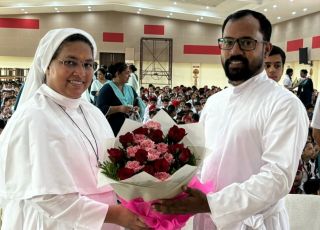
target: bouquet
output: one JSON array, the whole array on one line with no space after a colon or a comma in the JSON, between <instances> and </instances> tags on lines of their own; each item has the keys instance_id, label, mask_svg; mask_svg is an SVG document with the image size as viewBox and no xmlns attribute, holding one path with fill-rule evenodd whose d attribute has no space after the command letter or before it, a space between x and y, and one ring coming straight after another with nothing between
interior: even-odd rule
<instances>
[{"instance_id":1,"label":"bouquet","mask_svg":"<svg viewBox=\"0 0 320 230\"><path fill-rule=\"evenodd\" d=\"M140 123L127 119L119 132L119 136L112 141L107 149L106 159L102 162L100 172L98 178L98 185L101 186L108 184L112 186L114 190L120 198L122 204L134 212L143 217L148 225L155 229L178 229L182 227L191 215L164 215L156 212L151 209L152 202L158 199L175 198L179 199L185 195L181 193L181 187L189 183L194 176L198 167L201 163L205 150L203 140L201 137L203 131L202 127L199 123L177 126L168 114L161 109L153 119L144 125ZM203 190L209 187L206 185L202 185L193 179L191 186Z\"/></svg>"}]
</instances>

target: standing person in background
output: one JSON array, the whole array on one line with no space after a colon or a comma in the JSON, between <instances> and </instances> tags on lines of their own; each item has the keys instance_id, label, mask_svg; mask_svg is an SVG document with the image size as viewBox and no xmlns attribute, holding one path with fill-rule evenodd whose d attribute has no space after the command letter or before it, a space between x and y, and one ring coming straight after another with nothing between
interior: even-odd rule
<instances>
[{"instance_id":1,"label":"standing person in background","mask_svg":"<svg viewBox=\"0 0 320 230\"><path fill-rule=\"evenodd\" d=\"M99 95L97 99L97 106L102 112L106 117L110 124L114 134L116 137L120 129L126 118L129 118L130 114L138 112L141 118L143 117L145 106L141 99L130 85L126 84L129 78L130 74L129 68L126 63L119 62L113 65L110 65L108 69L112 77L112 81L109 82L102 87L100 91Z\"/></svg>"},{"instance_id":2,"label":"standing person in background","mask_svg":"<svg viewBox=\"0 0 320 230\"><path fill-rule=\"evenodd\" d=\"M3 210L2 230L32 230L55 229L63 230L78 229L106 229L110 230L121 229L118 225L139 230L145 229L145 225L140 221L136 215L116 203L115 195L110 185L97 189L97 176L99 162L106 152L105 141L114 137L110 126L100 111L94 106L80 97L91 83L93 74L93 63L96 52L96 45L91 35L79 29L67 28L51 30L41 39L21 95L18 109L8 123L0 137L0 199Z\"/></svg>"},{"instance_id":3,"label":"standing person in background","mask_svg":"<svg viewBox=\"0 0 320 230\"><path fill-rule=\"evenodd\" d=\"M139 80L138 77L136 73L137 69L135 66L136 65L131 64L130 66L129 64L130 76L128 82L128 84L132 86L136 93L139 94L140 88Z\"/></svg>"},{"instance_id":4,"label":"standing person in background","mask_svg":"<svg viewBox=\"0 0 320 230\"><path fill-rule=\"evenodd\" d=\"M280 47L272 45L272 49L268 57L265 58L265 69L267 74L269 78L277 82L279 82L283 74L284 66L286 60L286 56L284 52Z\"/></svg>"},{"instance_id":5,"label":"standing person in background","mask_svg":"<svg viewBox=\"0 0 320 230\"><path fill-rule=\"evenodd\" d=\"M286 72L283 82L283 86L290 90L294 89L293 88L293 82L292 80L293 70L292 68L288 68L286 71Z\"/></svg>"},{"instance_id":6,"label":"standing person in background","mask_svg":"<svg viewBox=\"0 0 320 230\"><path fill-rule=\"evenodd\" d=\"M99 68L97 71L97 79L92 82L91 86L91 90L90 94L94 97L94 104L96 104L97 97L99 94L100 89L104 86L103 85L107 83L106 74L106 72L104 68Z\"/></svg>"},{"instance_id":7,"label":"standing person in background","mask_svg":"<svg viewBox=\"0 0 320 230\"><path fill-rule=\"evenodd\" d=\"M221 61L231 86L211 96L207 101L201 115L200 121L203 125L204 129L205 146L208 151L199 175L202 182L211 182L215 184L215 191L210 192L206 195L198 190L183 187L190 196L180 200L162 200L154 208L166 213L203 213L194 217L194 229L210 230L215 229L241 230L248 229L289 230L289 221L284 202L284 198L289 192L293 183L301 154L307 139L309 123L305 108L296 96L279 85L269 80L264 68L264 60L269 54L272 47L270 40L272 27L268 19L261 13L249 10L241 10L230 15L224 22L222 28L222 38L218 39L218 43L221 50Z\"/></svg>"},{"instance_id":8,"label":"standing person in background","mask_svg":"<svg viewBox=\"0 0 320 230\"><path fill-rule=\"evenodd\" d=\"M300 72L301 79L300 83L298 87L297 95L306 107L312 103L312 95L314 90L313 86L313 82L311 78L307 77L308 72L306 69L302 69Z\"/></svg>"}]
</instances>

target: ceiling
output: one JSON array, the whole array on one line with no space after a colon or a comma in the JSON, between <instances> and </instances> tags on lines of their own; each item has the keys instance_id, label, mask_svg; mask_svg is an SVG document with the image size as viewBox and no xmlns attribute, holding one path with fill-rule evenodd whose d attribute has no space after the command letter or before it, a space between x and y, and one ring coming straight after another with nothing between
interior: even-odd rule
<instances>
[{"instance_id":1,"label":"ceiling","mask_svg":"<svg viewBox=\"0 0 320 230\"><path fill-rule=\"evenodd\" d=\"M320 0L142 0L138 1L124 0L62 0L58 1L36 0L27 0L23 1L11 0L0 0L0 15L29 15L41 13L59 13L76 12L115 11L131 13L143 15L147 15L192 21L197 21L205 23L222 24L224 19L231 13L240 9L250 9L258 11L265 14L273 24L299 17L320 11Z\"/></svg>"}]
</instances>

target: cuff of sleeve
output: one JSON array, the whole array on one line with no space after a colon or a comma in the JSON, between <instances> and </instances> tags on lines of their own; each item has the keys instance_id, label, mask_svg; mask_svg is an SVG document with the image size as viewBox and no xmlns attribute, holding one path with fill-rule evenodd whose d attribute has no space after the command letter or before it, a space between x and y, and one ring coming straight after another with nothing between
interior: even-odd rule
<instances>
[{"instance_id":1,"label":"cuff of sleeve","mask_svg":"<svg viewBox=\"0 0 320 230\"><path fill-rule=\"evenodd\" d=\"M87 199L87 202L83 202L82 211L79 213L83 213L83 215L80 215L75 225L77 230L78 228L83 229L101 229L105 219L108 209L109 205L95 201L85 197L82 198Z\"/></svg>"}]
</instances>

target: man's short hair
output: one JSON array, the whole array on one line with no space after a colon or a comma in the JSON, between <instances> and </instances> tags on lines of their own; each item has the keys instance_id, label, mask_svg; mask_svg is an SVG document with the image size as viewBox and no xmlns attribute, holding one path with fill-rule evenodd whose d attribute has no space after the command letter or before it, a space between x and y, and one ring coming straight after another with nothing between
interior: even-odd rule
<instances>
[{"instance_id":1,"label":"man's short hair","mask_svg":"<svg viewBox=\"0 0 320 230\"><path fill-rule=\"evenodd\" d=\"M265 41L270 41L272 31L272 27L270 21L262 14L258 12L247 9L243 10L241 10L234 13L228 16L225 20L222 27L222 33L223 35L224 31L226 25L230 20L235 21L246 16L251 16L258 20L260 25L260 27L259 31L262 33L264 42Z\"/></svg>"},{"instance_id":2,"label":"man's short hair","mask_svg":"<svg viewBox=\"0 0 320 230\"><path fill-rule=\"evenodd\" d=\"M286 71L287 76L288 75L293 73L293 69L292 68L288 68Z\"/></svg>"},{"instance_id":3,"label":"man's short hair","mask_svg":"<svg viewBox=\"0 0 320 230\"><path fill-rule=\"evenodd\" d=\"M308 71L305 69L301 69L300 73L301 72L305 74L308 74Z\"/></svg>"},{"instance_id":4,"label":"man's short hair","mask_svg":"<svg viewBox=\"0 0 320 230\"><path fill-rule=\"evenodd\" d=\"M285 53L280 47L273 45L272 49L269 55L270 56L278 55L278 53L281 57L282 63L283 66L285 63L286 59L286 55Z\"/></svg>"}]
</instances>

